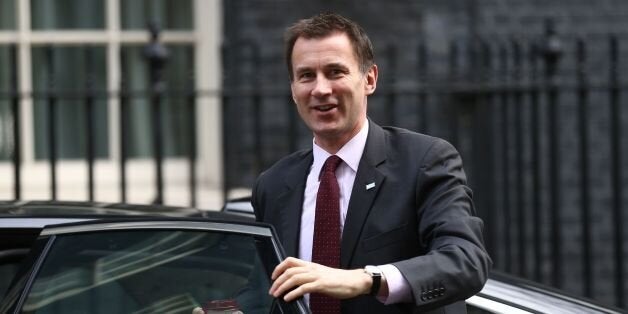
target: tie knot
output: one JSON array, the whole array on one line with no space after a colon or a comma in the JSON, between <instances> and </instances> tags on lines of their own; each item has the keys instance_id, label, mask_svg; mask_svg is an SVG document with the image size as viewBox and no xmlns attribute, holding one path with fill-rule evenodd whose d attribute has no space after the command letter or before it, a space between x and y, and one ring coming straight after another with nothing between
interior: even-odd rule
<instances>
[{"instance_id":1,"label":"tie knot","mask_svg":"<svg viewBox=\"0 0 628 314\"><path fill-rule=\"evenodd\" d=\"M330 155L332 156L328 157L324 164L322 168L321 173L326 172L334 172L342 161L342 159L336 155Z\"/></svg>"}]
</instances>

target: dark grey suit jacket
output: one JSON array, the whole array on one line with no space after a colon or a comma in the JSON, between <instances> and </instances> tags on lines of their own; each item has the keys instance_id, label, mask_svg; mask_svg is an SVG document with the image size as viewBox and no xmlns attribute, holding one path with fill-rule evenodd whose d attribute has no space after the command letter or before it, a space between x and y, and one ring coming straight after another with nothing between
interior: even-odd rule
<instances>
[{"instance_id":1,"label":"dark grey suit jacket","mask_svg":"<svg viewBox=\"0 0 628 314\"><path fill-rule=\"evenodd\" d=\"M347 269L361 268L367 265L394 264L410 284L414 302L386 306L369 295L342 301L342 313L465 313L464 299L478 292L486 281L491 261L484 247L482 237L482 221L475 216L471 190L467 187L461 159L456 149L444 140L392 127L381 127L370 121L369 132L364 152L358 168L348 208L341 245L341 267ZM257 220L271 223L275 228L288 256L298 256L299 231L306 178L313 161L312 150L305 150L288 155L259 176L253 192L253 203ZM376 187L369 189L365 186L374 182Z\"/></svg>"}]
</instances>

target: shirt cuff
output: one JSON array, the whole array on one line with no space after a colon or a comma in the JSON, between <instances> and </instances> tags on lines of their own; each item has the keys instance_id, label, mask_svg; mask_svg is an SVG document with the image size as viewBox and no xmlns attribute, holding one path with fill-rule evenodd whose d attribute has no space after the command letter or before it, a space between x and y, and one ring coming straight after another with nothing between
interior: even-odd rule
<instances>
[{"instance_id":1,"label":"shirt cuff","mask_svg":"<svg viewBox=\"0 0 628 314\"><path fill-rule=\"evenodd\" d=\"M392 304L407 302L412 302L411 288L409 284L405 278L398 269L398 268L391 264L387 264L378 266L378 267L386 279L386 282L388 286L388 296L377 296L377 299L381 302L387 305Z\"/></svg>"}]
</instances>

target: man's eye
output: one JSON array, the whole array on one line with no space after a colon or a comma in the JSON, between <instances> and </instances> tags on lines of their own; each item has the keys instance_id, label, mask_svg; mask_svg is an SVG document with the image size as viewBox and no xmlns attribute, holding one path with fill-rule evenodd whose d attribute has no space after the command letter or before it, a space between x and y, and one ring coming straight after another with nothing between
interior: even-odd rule
<instances>
[{"instance_id":1,"label":"man's eye","mask_svg":"<svg viewBox=\"0 0 628 314\"><path fill-rule=\"evenodd\" d=\"M330 74L332 77L336 77L340 76L344 74L344 71L340 69L332 69L331 71L330 69Z\"/></svg>"},{"instance_id":2,"label":"man's eye","mask_svg":"<svg viewBox=\"0 0 628 314\"><path fill-rule=\"evenodd\" d=\"M313 77L314 76L313 73L309 72L302 72L304 73L300 73L298 77L300 78L298 79L308 79Z\"/></svg>"}]
</instances>

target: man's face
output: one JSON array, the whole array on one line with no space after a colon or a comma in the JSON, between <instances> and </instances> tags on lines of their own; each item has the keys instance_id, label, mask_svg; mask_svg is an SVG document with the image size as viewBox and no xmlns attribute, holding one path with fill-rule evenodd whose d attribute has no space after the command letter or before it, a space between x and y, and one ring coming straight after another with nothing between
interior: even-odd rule
<instances>
[{"instance_id":1,"label":"man's face","mask_svg":"<svg viewBox=\"0 0 628 314\"><path fill-rule=\"evenodd\" d=\"M373 66L367 73L362 73L348 37L343 33L335 33L327 37L310 39L298 38L293 47L292 58L293 74L294 78L291 84L292 95L300 115L308 127L313 131L316 143L326 149L333 147L339 148L359 132L362 125L366 120L367 101L366 97L374 92L377 79L377 67Z\"/></svg>"}]
</instances>

